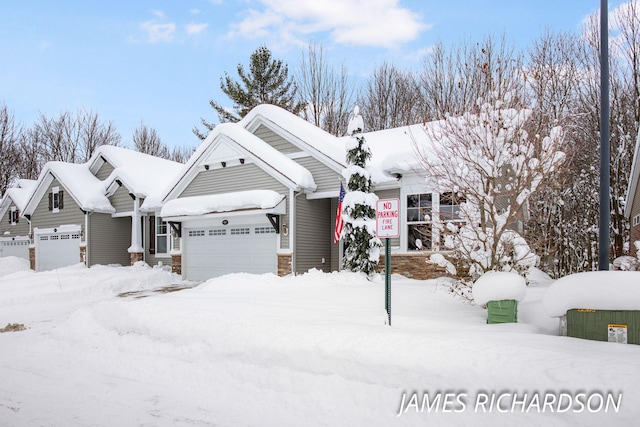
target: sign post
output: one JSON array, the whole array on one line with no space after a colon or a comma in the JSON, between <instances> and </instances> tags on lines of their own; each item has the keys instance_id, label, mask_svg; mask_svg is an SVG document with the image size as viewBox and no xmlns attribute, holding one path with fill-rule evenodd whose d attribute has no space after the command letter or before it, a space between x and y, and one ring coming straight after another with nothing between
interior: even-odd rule
<instances>
[{"instance_id":1,"label":"sign post","mask_svg":"<svg viewBox=\"0 0 640 427\"><path fill-rule=\"evenodd\" d=\"M376 202L376 234L378 238L385 238L385 308L387 316L387 323L391 327L391 260L390 239L399 237L399 228L400 208L399 199L383 199Z\"/></svg>"}]
</instances>

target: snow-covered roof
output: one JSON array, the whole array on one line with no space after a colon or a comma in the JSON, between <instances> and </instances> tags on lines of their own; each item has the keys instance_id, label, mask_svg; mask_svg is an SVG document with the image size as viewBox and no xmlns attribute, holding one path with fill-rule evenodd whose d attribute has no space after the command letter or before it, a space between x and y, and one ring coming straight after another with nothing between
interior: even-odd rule
<instances>
[{"instance_id":1,"label":"snow-covered roof","mask_svg":"<svg viewBox=\"0 0 640 427\"><path fill-rule=\"evenodd\" d=\"M3 198L2 205L10 199L15 204L19 211L23 210L30 196L36 185L37 181L28 179L20 179L16 181L14 186L7 189Z\"/></svg>"},{"instance_id":2,"label":"snow-covered roof","mask_svg":"<svg viewBox=\"0 0 640 427\"><path fill-rule=\"evenodd\" d=\"M194 178L200 170L199 167L205 165L214 151L223 144L228 144L244 153L247 157L254 161L275 178L292 188L305 191L314 191L317 186L310 171L247 130L237 123L224 123L216 126L202 143L177 175L175 175L166 189L156 196L147 198L142 206L142 210L152 210L160 208L163 202L167 200Z\"/></svg>"},{"instance_id":3,"label":"snow-covered roof","mask_svg":"<svg viewBox=\"0 0 640 427\"><path fill-rule=\"evenodd\" d=\"M76 164L56 161L46 163L40 175L39 186L43 184L44 178L51 174L65 187L69 194L76 202L80 208L86 211L94 211L108 213L116 212L105 194L104 183L97 178L89 169L86 164ZM30 208L28 213L33 213Z\"/></svg>"},{"instance_id":4,"label":"snow-covered roof","mask_svg":"<svg viewBox=\"0 0 640 427\"><path fill-rule=\"evenodd\" d=\"M344 147L336 137L302 118L277 106L268 104L261 104L252 109L238 124L247 129L252 130L260 124L265 124L273 130L288 134L286 139L297 145L304 146L307 151L311 151L318 155L323 156L330 160L340 167L344 167L346 163Z\"/></svg>"},{"instance_id":5,"label":"snow-covered roof","mask_svg":"<svg viewBox=\"0 0 640 427\"><path fill-rule=\"evenodd\" d=\"M554 317L564 316L569 309L619 310L640 310L640 272L628 271L594 271L573 274L559 279L550 286L543 298L543 304L548 315Z\"/></svg>"},{"instance_id":6,"label":"snow-covered roof","mask_svg":"<svg viewBox=\"0 0 640 427\"><path fill-rule=\"evenodd\" d=\"M120 147L103 145L95 151L89 163L89 168L93 170L101 157L107 161L114 167L114 171L105 181L105 189L117 179L123 182L132 193L140 197L146 197L151 194L163 190L182 168L183 164Z\"/></svg>"},{"instance_id":7,"label":"snow-covered roof","mask_svg":"<svg viewBox=\"0 0 640 427\"><path fill-rule=\"evenodd\" d=\"M243 210L259 209L261 210L272 209L279 205L286 197L272 190L253 190L247 191L210 195L186 197L172 200L166 202L161 211L162 218L185 216L195 216L223 212L229 212Z\"/></svg>"}]
</instances>

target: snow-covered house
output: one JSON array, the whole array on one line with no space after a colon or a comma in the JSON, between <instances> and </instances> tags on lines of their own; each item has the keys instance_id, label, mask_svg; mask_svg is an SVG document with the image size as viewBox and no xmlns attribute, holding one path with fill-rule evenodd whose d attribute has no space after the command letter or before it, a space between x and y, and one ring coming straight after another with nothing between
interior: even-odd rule
<instances>
[{"instance_id":1,"label":"snow-covered house","mask_svg":"<svg viewBox=\"0 0 640 427\"><path fill-rule=\"evenodd\" d=\"M630 225L630 254L637 257L640 252L640 164L640 132L637 139L628 186L624 211L625 217L628 218Z\"/></svg>"},{"instance_id":2,"label":"snow-covered house","mask_svg":"<svg viewBox=\"0 0 640 427\"><path fill-rule=\"evenodd\" d=\"M180 168L181 164L119 147L100 146L86 164L75 164L60 162L48 162L41 172L34 189L24 207L23 216L30 222L33 235L33 245L30 256L32 268L39 271L84 262L89 266L96 264L118 264L127 265L142 258L142 237L143 215L139 208L144 199L156 189L164 187Z\"/></svg>"},{"instance_id":3,"label":"snow-covered house","mask_svg":"<svg viewBox=\"0 0 640 427\"><path fill-rule=\"evenodd\" d=\"M26 219L21 217L24 207L37 181L25 179L21 179L16 182L14 186L8 189L0 202L0 256L17 256L23 258L28 259L28 252L30 228L30 224Z\"/></svg>"},{"instance_id":4,"label":"snow-covered house","mask_svg":"<svg viewBox=\"0 0 640 427\"><path fill-rule=\"evenodd\" d=\"M336 138L299 117L272 105L259 105L239 122L218 125L208 136L163 194L145 201L141 209L155 216L156 229L163 237L172 232L179 238L163 240L163 251L173 254L173 261L186 278L199 280L232 272L278 273L305 272L312 268L328 271L339 270L342 249L333 240L338 193L345 165L345 138ZM433 234L430 216L446 211L454 220L457 210L450 196L437 194L426 184L418 171L412 140L425 141L426 134L420 125L363 134L372 151L371 172L378 198L400 198L402 216L400 237L392 240L394 272L417 278L429 277L437 267L426 264L425 260L439 245L437 234ZM147 249L146 257L154 257Z\"/></svg>"}]
</instances>

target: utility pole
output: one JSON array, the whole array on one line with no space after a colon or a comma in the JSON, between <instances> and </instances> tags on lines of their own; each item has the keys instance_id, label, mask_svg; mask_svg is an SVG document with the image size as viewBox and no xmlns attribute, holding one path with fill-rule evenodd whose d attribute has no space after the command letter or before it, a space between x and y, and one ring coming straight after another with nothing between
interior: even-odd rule
<instances>
[{"instance_id":1,"label":"utility pole","mask_svg":"<svg viewBox=\"0 0 640 427\"><path fill-rule=\"evenodd\" d=\"M609 76L608 53L608 0L601 0L600 13L600 34L601 98L600 121L600 185L599 202L600 206L599 221L599 237L598 270L609 270L610 224L610 140L609 118L610 114L609 107Z\"/></svg>"}]
</instances>

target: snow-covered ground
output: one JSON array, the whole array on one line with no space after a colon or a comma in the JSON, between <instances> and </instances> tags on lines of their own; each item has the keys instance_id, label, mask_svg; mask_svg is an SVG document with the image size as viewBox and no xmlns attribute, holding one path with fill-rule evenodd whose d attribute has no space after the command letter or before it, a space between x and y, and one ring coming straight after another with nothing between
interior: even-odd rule
<instances>
[{"instance_id":1,"label":"snow-covered ground","mask_svg":"<svg viewBox=\"0 0 640 427\"><path fill-rule=\"evenodd\" d=\"M487 325L485 309L463 303L450 296L437 281L414 281L394 275L392 287L392 327L384 326L384 280L369 282L359 274L310 272L296 277L238 274L221 277L196 286L162 269L139 265L131 267L74 266L40 274L25 270L26 264L14 258L1 258L0 269L0 329L10 323L24 324L26 331L0 333L0 426L351 426L508 426L568 426L635 425L640 417L640 346L590 341L556 336L558 321L546 315L540 302L550 282L540 274L528 288L526 298L519 304L519 324ZM552 403L546 407L526 404L478 405L478 398L508 396L561 396L576 399L570 410ZM581 396L622 396L618 410L601 408L593 399L590 409L576 410ZM166 293L153 291L176 284L189 289ZM437 407L420 407L425 394L431 404L440 396ZM447 393L453 393L449 405L442 405Z\"/></svg>"}]
</instances>

